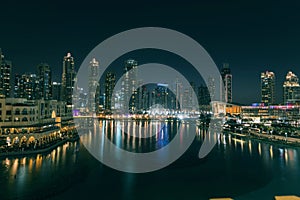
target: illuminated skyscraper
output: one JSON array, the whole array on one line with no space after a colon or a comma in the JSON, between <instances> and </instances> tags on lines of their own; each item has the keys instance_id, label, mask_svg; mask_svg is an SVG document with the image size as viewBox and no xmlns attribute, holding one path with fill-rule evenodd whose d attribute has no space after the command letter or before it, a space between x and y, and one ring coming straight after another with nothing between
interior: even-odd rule
<instances>
[{"instance_id":1,"label":"illuminated skyscraper","mask_svg":"<svg viewBox=\"0 0 300 200\"><path fill-rule=\"evenodd\" d=\"M121 92L121 108L125 110L124 111L134 112L136 111L137 97L137 68L138 64L137 61L133 60L134 59L130 59L126 61L125 62L124 74L123 76Z\"/></svg>"},{"instance_id":2,"label":"illuminated skyscraper","mask_svg":"<svg viewBox=\"0 0 300 200\"><path fill-rule=\"evenodd\" d=\"M283 85L283 98L284 104L289 103L299 103L300 101L300 89L299 80L298 78L293 72L289 71L286 76L286 79Z\"/></svg>"},{"instance_id":3,"label":"illuminated skyscraper","mask_svg":"<svg viewBox=\"0 0 300 200\"><path fill-rule=\"evenodd\" d=\"M63 60L63 64L62 81L62 94L61 96L63 101L64 101L69 105L73 104L72 103L72 99L75 82L75 77L76 75L74 67L74 59L71 55L71 53L67 53Z\"/></svg>"},{"instance_id":4,"label":"illuminated skyscraper","mask_svg":"<svg viewBox=\"0 0 300 200\"><path fill-rule=\"evenodd\" d=\"M3 56L2 52L0 48L0 95L7 97L10 97L11 95L11 76L12 64L11 62L4 59L4 54Z\"/></svg>"},{"instance_id":5,"label":"illuminated skyscraper","mask_svg":"<svg viewBox=\"0 0 300 200\"><path fill-rule=\"evenodd\" d=\"M224 91L225 95L224 93L225 100L226 102L231 103L232 101L232 76L231 71L229 67L229 65L228 63L224 63L222 68L221 70L221 74L224 86Z\"/></svg>"},{"instance_id":6,"label":"illuminated skyscraper","mask_svg":"<svg viewBox=\"0 0 300 200\"><path fill-rule=\"evenodd\" d=\"M35 100L39 98L39 80L37 75L36 74L26 73L22 75L15 74L14 94L14 97L17 98L25 98L29 100Z\"/></svg>"},{"instance_id":7,"label":"illuminated skyscraper","mask_svg":"<svg viewBox=\"0 0 300 200\"><path fill-rule=\"evenodd\" d=\"M88 91L89 89L88 96L88 108L90 112L95 112L96 110L96 101L97 103L96 96L97 90L99 83L98 79L99 73L99 63L94 57L90 63L88 70L89 70Z\"/></svg>"},{"instance_id":8,"label":"illuminated skyscraper","mask_svg":"<svg viewBox=\"0 0 300 200\"><path fill-rule=\"evenodd\" d=\"M261 73L261 102L267 104L265 105L270 105L275 103L275 74L272 72L267 71Z\"/></svg>"},{"instance_id":9,"label":"illuminated skyscraper","mask_svg":"<svg viewBox=\"0 0 300 200\"><path fill-rule=\"evenodd\" d=\"M110 72L109 71L106 75L105 82L105 108L106 110L110 110L114 107L111 106L114 105L114 101L113 103L114 97L112 96L113 94L113 90L115 86L116 77L114 73Z\"/></svg>"},{"instance_id":10,"label":"illuminated skyscraper","mask_svg":"<svg viewBox=\"0 0 300 200\"><path fill-rule=\"evenodd\" d=\"M38 74L37 74L39 81L39 93L38 98L41 99L47 100L52 99L52 87L51 74L51 70L49 65L45 63L42 63L38 65L37 70Z\"/></svg>"},{"instance_id":11,"label":"illuminated skyscraper","mask_svg":"<svg viewBox=\"0 0 300 200\"><path fill-rule=\"evenodd\" d=\"M209 92L210 98L210 100L214 100L216 95L216 82L214 78L212 77L208 77L208 83L207 87Z\"/></svg>"},{"instance_id":12,"label":"illuminated skyscraper","mask_svg":"<svg viewBox=\"0 0 300 200\"><path fill-rule=\"evenodd\" d=\"M161 83L157 84L157 86L155 90L155 102L156 104L160 104L163 108L169 108L168 95L169 93L168 88L168 84L164 84Z\"/></svg>"},{"instance_id":13,"label":"illuminated skyscraper","mask_svg":"<svg viewBox=\"0 0 300 200\"><path fill-rule=\"evenodd\" d=\"M183 87L181 82L177 77L175 84L175 93L176 91L175 97L176 95L175 104L175 110L180 110L182 105L181 105L183 101L183 91L182 93L183 88L181 87Z\"/></svg>"}]
</instances>

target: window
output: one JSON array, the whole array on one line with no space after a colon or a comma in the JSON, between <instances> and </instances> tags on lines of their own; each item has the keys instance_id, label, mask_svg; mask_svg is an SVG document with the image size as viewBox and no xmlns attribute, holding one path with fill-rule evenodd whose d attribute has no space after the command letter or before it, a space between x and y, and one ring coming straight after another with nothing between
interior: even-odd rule
<instances>
[{"instance_id":1,"label":"window","mask_svg":"<svg viewBox=\"0 0 300 200\"><path fill-rule=\"evenodd\" d=\"M22 111L22 115L27 115L27 109L25 107Z\"/></svg>"},{"instance_id":2,"label":"window","mask_svg":"<svg viewBox=\"0 0 300 200\"><path fill-rule=\"evenodd\" d=\"M15 111L15 115L20 115L20 109L18 107Z\"/></svg>"}]
</instances>

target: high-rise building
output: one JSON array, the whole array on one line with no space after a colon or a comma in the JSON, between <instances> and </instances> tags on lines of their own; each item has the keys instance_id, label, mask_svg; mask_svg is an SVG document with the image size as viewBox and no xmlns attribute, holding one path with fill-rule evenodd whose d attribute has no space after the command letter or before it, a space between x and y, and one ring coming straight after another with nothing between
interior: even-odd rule
<instances>
[{"instance_id":1,"label":"high-rise building","mask_svg":"<svg viewBox=\"0 0 300 200\"><path fill-rule=\"evenodd\" d=\"M261 73L261 102L267 105L270 105L275 103L275 74L272 72L267 71Z\"/></svg>"},{"instance_id":2,"label":"high-rise building","mask_svg":"<svg viewBox=\"0 0 300 200\"><path fill-rule=\"evenodd\" d=\"M115 74L113 72L109 72L106 74L105 81L105 109L107 110L111 110L113 109L114 101L113 103L114 97L111 95L113 95L113 91L115 86L116 78Z\"/></svg>"},{"instance_id":3,"label":"high-rise building","mask_svg":"<svg viewBox=\"0 0 300 200\"><path fill-rule=\"evenodd\" d=\"M20 97L23 89L22 86L23 88L23 80L21 75L17 74L15 74L14 85L14 90L13 97L16 98L22 98Z\"/></svg>"},{"instance_id":4,"label":"high-rise building","mask_svg":"<svg viewBox=\"0 0 300 200\"><path fill-rule=\"evenodd\" d=\"M25 98L29 100L35 100L39 98L39 80L37 75L36 74L26 73L22 75L15 74L14 94L14 97L17 98Z\"/></svg>"},{"instance_id":5,"label":"high-rise building","mask_svg":"<svg viewBox=\"0 0 300 200\"><path fill-rule=\"evenodd\" d=\"M0 95L6 97L10 97L11 95L11 77L12 65L11 61L5 60L1 50L0 48Z\"/></svg>"},{"instance_id":6,"label":"high-rise building","mask_svg":"<svg viewBox=\"0 0 300 200\"><path fill-rule=\"evenodd\" d=\"M221 70L221 74L224 86L224 91L225 95L224 93L225 100L226 102L231 103L232 101L232 76L231 71L229 67L229 65L228 63L224 63L222 68Z\"/></svg>"},{"instance_id":7,"label":"high-rise building","mask_svg":"<svg viewBox=\"0 0 300 200\"><path fill-rule=\"evenodd\" d=\"M66 105L71 105L72 103L73 92L74 88L76 75L74 67L74 59L71 55L71 53L67 53L67 54L68 55L64 56L63 63L62 82L62 94L61 96L63 101L64 101L68 104Z\"/></svg>"},{"instance_id":8,"label":"high-rise building","mask_svg":"<svg viewBox=\"0 0 300 200\"><path fill-rule=\"evenodd\" d=\"M124 73L122 82L121 95L121 108L125 111L134 112L136 111L137 97L137 68L138 64L137 61L133 60L134 59L130 59L125 61Z\"/></svg>"},{"instance_id":9,"label":"high-rise building","mask_svg":"<svg viewBox=\"0 0 300 200\"><path fill-rule=\"evenodd\" d=\"M90 60L90 64L88 69L89 73L88 88L88 106L89 112L95 113L97 105L96 95L97 91L96 91L99 85L99 79L98 81L99 71L99 63L94 57L91 62Z\"/></svg>"},{"instance_id":10,"label":"high-rise building","mask_svg":"<svg viewBox=\"0 0 300 200\"><path fill-rule=\"evenodd\" d=\"M181 82L177 77L175 84L175 90L176 94L175 95L176 99L174 100L175 102L175 110L180 110L182 105L181 105L183 101L183 91L182 93L183 87Z\"/></svg>"},{"instance_id":11,"label":"high-rise building","mask_svg":"<svg viewBox=\"0 0 300 200\"><path fill-rule=\"evenodd\" d=\"M38 94L39 99L49 100L52 99L52 90L51 69L49 65L45 63L42 63L38 65L37 70L38 73L37 74L39 81L39 96Z\"/></svg>"},{"instance_id":12,"label":"high-rise building","mask_svg":"<svg viewBox=\"0 0 300 200\"><path fill-rule=\"evenodd\" d=\"M216 92L216 82L214 78L212 77L208 77L208 82L207 86L209 93L211 102L213 100L215 100Z\"/></svg>"},{"instance_id":13,"label":"high-rise building","mask_svg":"<svg viewBox=\"0 0 300 200\"><path fill-rule=\"evenodd\" d=\"M202 85L198 87L198 101L199 105L209 105L211 100L210 101L210 96L209 92L208 87L207 87L203 85Z\"/></svg>"},{"instance_id":14,"label":"high-rise building","mask_svg":"<svg viewBox=\"0 0 300 200\"><path fill-rule=\"evenodd\" d=\"M61 92L62 90L61 83L57 82L52 82L52 99L54 100L61 101Z\"/></svg>"},{"instance_id":15,"label":"high-rise building","mask_svg":"<svg viewBox=\"0 0 300 200\"><path fill-rule=\"evenodd\" d=\"M142 111L146 111L145 110L149 109L149 90L148 92L147 87L146 85L142 85L139 89L140 93L140 108L138 108Z\"/></svg>"},{"instance_id":16,"label":"high-rise building","mask_svg":"<svg viewBox=\"0 0 300 200\"><path fill-rule=\"evenodd\" d=\"M156 91L155 94L156 104L158 104L162 106L162 107L167 109L168 108L169 108L168 94L169 94L168 88L168 84L166 84L158 83L156 88L155 91Z\"/></svg>"},{"instance_id":17,"label":"high-rise building","mask_svg":"<svg viewBox=\"0 0 300 200\"><path fill-rule=\"evenodd\" d=\"M300 101L300 89L299 80L298 78L293 72L289 71L286 76L286 79L284 83L283 84L283 98L284 104L291 103L299 103Z\"/></svg>"}]
</instances>

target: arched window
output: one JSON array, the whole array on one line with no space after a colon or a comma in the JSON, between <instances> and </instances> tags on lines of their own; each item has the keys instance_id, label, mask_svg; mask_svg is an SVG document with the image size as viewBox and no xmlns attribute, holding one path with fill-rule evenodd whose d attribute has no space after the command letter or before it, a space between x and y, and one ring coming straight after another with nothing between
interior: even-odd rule
<instances>
[{"instance_id":1,"label":"arched window","mask_svg":"<svg viewBox=\"0 0 300 200\"><path fill-rule=\"evenodd\" d=\"M22 119L23 123L24 121L28 121L27 117L23 117Z\"/></svg>"},{"instance_id":2,"label":"arched window","mask_svg":"<svg viewBox=\"0 0 300 200\"><path fill-rule=\"evenodd\" d=\"M27 109L28 108L24 108L22 111L22 115L27 115L28 114Z\"/></svg>"},{"instance_id":3,"label":"arched window","mask_svg":"<svg viewBox=\"0 0 300 200\"><path fill-rule=\"evenodd\" d=\"M20 109L18 108L16 108L15 113L15 115L20 115Z\"/></svg>"}]
</instances>

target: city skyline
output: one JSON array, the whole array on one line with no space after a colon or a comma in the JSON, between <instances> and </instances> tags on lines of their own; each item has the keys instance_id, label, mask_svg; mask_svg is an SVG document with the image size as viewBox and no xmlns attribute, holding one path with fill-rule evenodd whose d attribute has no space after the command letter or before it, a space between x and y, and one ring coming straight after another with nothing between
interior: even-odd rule
<instances>
[{"instance_id":1,"label":"city skyline","mask_svg":"<svg viewBox=\"0 0 300 200\"><path fill-rule=\"evenodd\" d=\"M23 74L16 73L11 75L11 83L13 82L15 83L8 86L10 87L6 89L11 97L24 97L30 99L39 99L37 98L51 99L53 90L52 89L52 85L62 84L60 91L67 87L63 84L66 74L70 75L68 82L72 85L74 85L75 79L71 77L76 77L76 70L75 59L69 51L63 58L63 64L62 70L66 72L62 74L62 78L59 80L52 78L53 76L52 67L48 64L46 62L38 64L35 73L29 71ZM263 91L265 90L262 85L258 88L255 89L260 92L259 98L255 101L247 103L242 102L238 102L232 97L235 92L234 88L232 88L233 83L235 83L235 77L232 76L233 72L232 71L229 63L223 63L222 67L220 68L220 72L222 77L225 91L224 98L228 103L235 103L248 105L254 103L266 103L266 105L277 104L285 104L289 102L286 99L286 84L291 84L286 80L280 85L277 80L278 78L272 70L266 70L265 72L261 72L261 84L263 84L263 76L269 77L270 75L274 76L272 84L272 89L271 96L269 100L263 98ZM36 77L36 82L41 82L40 90L38 94L34 94L35 96L28 98L28 94L24 94L28 89L30 93L30 91L35 89L34 85L31 85L29 89L21 88L16 84L19 84L20 80L23 82L34 81L34 77ZM294 99L294 103L298 101L299 95L299 85L297 75L290 70L286 74L285 79L291 74L296 77L297 86L293 85L292 87L296 87L296 88L292 95ZM14 71L14 67L11 63L13 61L8 61L1 50L1 59L3 60L3 64L7 64L1 69L6 70L8 65L10 74ZM115 79L122 75L119 71L114 68L110 67L106 73L114 73ZM203 82L196 82L195 89L195 93L200 94L204 90L200 91L203 86ZM100 85L101 91L105 91L105 79L101 77L99 81L104 83ZM98 69L100 66L98 61L90 61L92 62L96 62ZM69 97L67 101L69 105L71 103L71 97ZM69 94L74 90L70 88ZM124 67L120 66L119 68L124 70ZM198 102L200 99L204 97L198 97ZM191 83L195 84L194 80L191 81ZM210 86L205 86L205 83L203 87L212 87ZM14 88L11 92L9 88ZM44 73L45 77L40 76ZM74 79L71 84L71 79ZM83 92L88 93L88 90ZM116 66L114 63L111 65ZM58 97L55 98L59 101ZM113 72L117 70L117 73ZM255 83L255 80L251 81ZM20 90L18 94L17 90ZM101 93L97 94L101 96ZM46 81L43 80L46 78ZM212 91L213 93L216 91ZM67 98L66 96L63 98ZM125 72L126 75L126 69Z\"/></svg>"},{"instance_id":2,"label":"city skyline","mask_svg":"<svg viewBox=\"0 0 300 200\"><path fill-rule=\"evenodd\" d=\"M232 95L236 102L252 103L260 99L259 82L250 82L259 76L261 72L267 70L274 71L278 78L276 84L282 85L286 71L291 70L296 74L300 74L300 62L298 54L299 50L299 35L300 29L298 25L300 17L297 13L298 2L291 1L293 6L289 6L288 2L251 1L247 3L232 1L201 2L197 1L184 4L176 0L171 2L155 2L146 6L137 1L124 2L117 6L113 3L88 1L83 3L67 2L61 2L57 5L53 3L30 2L32 1L19 2L17 8L12 2L2 2L3 9L0 14L5 31L1 34L0 43L7 56L7 60L12 60L16 71L23 73L36 67L37 63L46 62L53 68L54 80L59 79L61 72L61 63L60 56L71 51L75 58L76 68L80 66L85 56L98 44L112 35L132 28L150 26L164 27L176 30L188 35L193 38L205 48L219 67L225 62L230 64L235 79L232 89L237 91ZM139 6L134 12L126 12L134 6ZM243 93L244 87L248 90L247 94ZM281 96L282 91L278 91L279 93L276 99ZM100 13L99 8L105 8ZM141 64L145 60L140 60Z\"/></svg>"}]
</instances>

